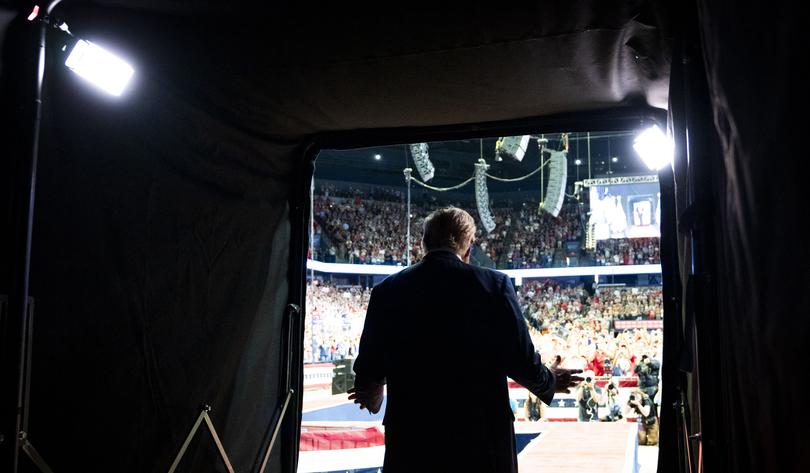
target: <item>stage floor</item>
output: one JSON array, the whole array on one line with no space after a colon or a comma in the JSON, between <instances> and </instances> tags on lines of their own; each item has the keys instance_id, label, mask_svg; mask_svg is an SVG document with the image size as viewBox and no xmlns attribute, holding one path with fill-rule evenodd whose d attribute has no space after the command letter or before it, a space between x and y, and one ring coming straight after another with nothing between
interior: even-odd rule
<instances>
[{"instance_id":1,"label":"stage floor","mask_svg":"<svg viewBox=\"0 0 810 473\"><path fill-rule=\"evenodd\" d=\"M518 455L519 470L523 473L530 472L578 473L587 472L622 473L638 473L637 425L633 423L618 422L614 423L544 422L535 423L515 422L516 433L531 429L538 429L542 432L540 436L529 443Z\"/></svg>"},{"instance_id":2,"label":"stage floor","mask_svg":"<svg viewBox=\"0 0 810 473\"><path fill-rule=\"evenodd\" d=\"M595 472L614 473L654 473L657 468L657 447L638 447L637 442L637 425L629 422L605 423L555 422L531 422L519 421L514 424L518 438L532 438L525 434L536 434L520 452L518 458L521 473L531 472L560 473L572 472L581 473ZM318 451L301 451L299 458L299 473L333 472L375 472L382 463L384 446ZM380 426L381 420L347 402L345 394L304 403L304 426L340 427L359 427ZM325 409L344 419L328 421L320 415ZM452 423L446 423L442 427L452 431Z\"/></svg>"}]
</instances>

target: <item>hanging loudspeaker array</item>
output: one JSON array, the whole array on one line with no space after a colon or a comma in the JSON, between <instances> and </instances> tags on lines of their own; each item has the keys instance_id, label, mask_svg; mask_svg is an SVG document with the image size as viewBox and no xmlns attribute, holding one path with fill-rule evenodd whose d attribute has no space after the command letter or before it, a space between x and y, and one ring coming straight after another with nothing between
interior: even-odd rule
<instances>
[{"instance_id":1,"label":"hanging loudspeaker array","mask_svg":"<svg viewBox=\"0 0 810 473\"><path fill-rule=\"evenodd\" d=\"M549 182L546 191L544 202L544 210L556 217L557 217L561 209L565 195L565 189L567 178L567 164L566 151L552 151L550 159Z\"/></svg>"},{"instance_id":2,"label":"hanging loudspeaker array","mask_svg":"<svg viewBox=\"0 0 810 473\"><path fill-rule=\"evenodd\" d=\"M416 168L423 181L427 182L434 177L434 167L429 158L428 143L415 143L409 145L410 150L415 163Z\"/></svg>"},{"instance_id":3,"label":"hanging loudspeaker array","mask_svg":"<svg viewBox=\"0 0 810 473\"><path fill-rule=\"evenodd\" d=\"M486 171L489 166L482 158L475 165L475 193L478 212L482 224L487 234L493 231L496 225L490 211L489 204L489 199L486 178Z\"/></svg>"}]
</instances>

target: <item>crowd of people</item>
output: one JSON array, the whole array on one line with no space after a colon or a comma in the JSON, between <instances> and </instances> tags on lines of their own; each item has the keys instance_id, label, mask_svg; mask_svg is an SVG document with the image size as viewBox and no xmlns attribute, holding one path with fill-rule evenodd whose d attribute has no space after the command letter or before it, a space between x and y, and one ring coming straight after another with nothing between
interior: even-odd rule
<instances>
[{"instance_id":1,"label":"crowd of people","mask_svg":"<svg viewBox=\"0 0 810 473\"><path fill-rule=\"evenodd\" d=\"M648 445L656 445L658 425L656 404L663 340L661 329L615 330L613 322L627 318L654 319L663 317L662 287L602 287L590 292L584 285L562 284L555 280L528 280L518 288L517 295L534 344L543 359L549 362L560 356L562 368L582 369L586 380L575 391L580 421L619 421L625 416L639 419L639 441ZM307 287L304 356L305 363L329 362L356 357L371 290L357 286L340 287L316 280ZM638 376L638 386L623 406L618 404L618 392L613 382L600 388L596 383L596 377L618 377ZM544 407L530 394L525 406L527 420L540 420Z\"/></svg>"},{"instance_id":2,"label":"crowd of people","mask_svg":"<svg viewBox=\"0 0 810 473\"><path fill-rule=\"evenodd\" d=\"M660 238L635 238L631 239L624 238L620 239L598 240L592 255L595 264L600 266L615 265L627 265L656 264L660 263Z\"/></svg>"},{"instance_id":3,"label":"crowd of people","mask_svg":"<svg viewBox=\"0 0 810 473\"><path fill-rule=\"evenodd\" d=\"M382 189L368 194L375 198L368 198L365 190L349 188L341 190L329 185L318 189L313 202L315 240L321 243L324 230L328 236L329 246L316 248L315 254L321 261L334 262L339 260L354 264L373 264L406 265L406 233L404 229L407 209L397 191ZM411 205L411 262L419 261L422 257L421 240L423 219L429 212L442 205L452 205L463 208L477 217L477 210L471 207L469 202L440 202L436 199L420 198ZM511 208L492 207L491 212L497 228L492 232L487 234L482 227L478 229L477 240L478 248L495 262L500 256L508 229L511 225Z\"/></svg>"},{"instance_id":4,"label":"crowd of people","mask_svg":"<svg viewBox=\"0 0 810 473\"><path fill-rule=\"evenodd\" d=\"M408 265L405 224L407 208L402 190L383 187L364 188L328 184L317 186L314 199L315 239L319 244L314 250L314 256L321 261L360 264ZM564 264L554 258L566 255L565 242L582 241L584 214L579 203L564 204L557 218L542 210L537 202L527 201L515 208L511 202L492 202L490 206L495 226L494 231L488 233L479 225L474 254L483 254L497 267L509 269L541 268ZM594 265L622 265L655 264L660 262L660 238L623 238L597 241L596 248L582 255ZM441 206L452 205L465 209L480 222L475 202L443 201L434 193L412 192L411 209L411 235L410 262L420 261L422 254L420 244L422 220L429 212Z\"/></svg>"},{"instance_id":5,"label":"crowd of people","mask_svg":"<svg viewBox=\"0 0 810 473\"><path fill-rule=\"evenodd\" d=\"M306 321L304 329L304 361L308 363L313 362L327 362L356 357L371 291L358 286L340 287L315 281L308 285L306 293Z\"/></svg>"},{"instance_id":6,"label":"crowd of people","mask_svg":"<svg viewBox=\"0 0 810 473\"><path fill-rule=\"evenodd\" d=\"M400 264L404 261L405 233L402 228L405 217L405 211L401 203L363 199L356 197L352 198L317 196L314 200L315 220L323 225L331 241L332 246L326 253L340 258L345 261L356 264Z\"/></svg>"},{"instance_id":7,"label":"crowd of people","mask_svg":"<svg viewBox=\"0 0 810 473\"><path fill-rule=\"evenodd\" d=\"M579 239L582 232L580 217L579 204L564 204L557 218L541 209L537 202L528 202L523 204L511 229L512 238L506 257L506 269L518 269L548 267L552 267L555 250L562 248L566 241Z\"/></svg>"},{"instance_id":8,"label":"crowd of people","mask_svg":"<svg viewBox=\"0 0 810 473\"><path fill-rule=\"evenodd\" d=\"M592 371L595 376L632 376L638 361L645 355L660 359L663 339L661 331L641 329L621 331L614 328L614 321L629 318L661 318L663 314L663 301L660 287L614 288L599 288L593 293L588 292L583 285L570 286L562 285L553 280L527 282L519 288L518 295L536 347L545 359L562 356L562 367Z\"/></svg>"},{"instance_id":9,"label":"crowd of people","mask_svg":"<svg viewBox=\"0 0 810 473\"><path fill-rule=\"evenodd\" d=\"M553 280L538 281L533 279L519 287L518 296L536 348L546 360L561 355L563 367L590 370L596 375L632 376L642 355L660 359L662 344L661 330L615 330L612 322L629 316L648 319L661 317L663 304L660 287L617 288L599 288L592 294L582 285L562 285ZM315 281L307 290L307 323L305 327L305 362L321 362L354 357L356 353L371 290L353 286L343 288Z\"/></svg>"},{"instance_id":10,"label":"crowd of people","mask_svg":"<svg viewBox=\"0 0 810 473\"><path fill-rule=\"evenodd\" d=\"M369 186L361 187L350 184L346 185L337 185L330 183L320 183L315 190L315 194L319 196L343 198L353 200L367 200L397 202L402 202L405 197L403 190L395 188L380 186Z\"/></svg>"}]
</instances>

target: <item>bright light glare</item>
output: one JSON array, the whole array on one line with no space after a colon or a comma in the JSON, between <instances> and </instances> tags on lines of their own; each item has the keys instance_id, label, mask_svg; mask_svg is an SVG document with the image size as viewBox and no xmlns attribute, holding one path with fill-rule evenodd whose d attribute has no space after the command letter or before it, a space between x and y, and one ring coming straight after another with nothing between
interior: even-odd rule
<instances>
[{"instance_id":1,"label":"bright light glare","mask_svg":"<svg viewBox=\"0 0 810 473\"><path fill-rule=\"evenodd\" d=\"M379 160L381 159L381 155L379 154L375 154L374 157L375 160Z\"/></svg>"},{"instance_id":2,"label":"bright light glare","mask_svg":"<svg viewBox=\"0 0 810 473\"><path fill-rule=\"evenodd\" d=\"M579 166L580 164L581 166L582 162L580 159L576 159L575 161L575 165Z\"/></svg>"},{"instance_id":3,"label":"bright light glare","mask_svg":"<svg viewBox=\"0 0 810 473\"><path fill-rule=\"evenodd\" d=\"M135 70L127 63L107 51L92 43L84 40L78 40L66 61L65 65L79 75L108 93L115 96L120 96L129 82Z\"/></svg>"},{"instance_id":4,"label":"bright light glare","mask_svg":"<svg viewBox=\"0 0 810 473\"><path fill-rule=\"evenodd\" d=\"M634 141L633 147L650 170L659 170L672 163L674 152L674 145L671 139L667 137L657 125L654 125L640 134Z\"/></svg>"}]
</instances>

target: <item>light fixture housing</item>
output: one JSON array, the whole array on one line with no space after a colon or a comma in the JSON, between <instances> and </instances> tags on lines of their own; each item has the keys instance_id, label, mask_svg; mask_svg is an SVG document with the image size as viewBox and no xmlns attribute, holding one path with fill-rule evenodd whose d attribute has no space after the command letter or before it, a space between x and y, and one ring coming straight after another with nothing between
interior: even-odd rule
<instances>
[{"instance_id":1,"label":"light fixture housing","mask_svg":"<svg viewBox=\"0 0 810 473\"><path fill-rule=\"evenodd\" d=\"M674 157L674 142L656 125L653 126L642 132L634 141L633 147L640 157L650 170L657 171L668 165L671 165Z\"/></svg>"},{"instance_id":2,"label":"light fixture housing","mask_svg":"<svg viewBox=\"0 0 810 473\"><path fill-rule=\"evenodd\" d=\"M85 40L79 39L71 51L65 63L68 68L91 83L113 96L120 96L126 88L134 74L134 69L126 62L95 44Z\"/></svg>"}]
</instances>

